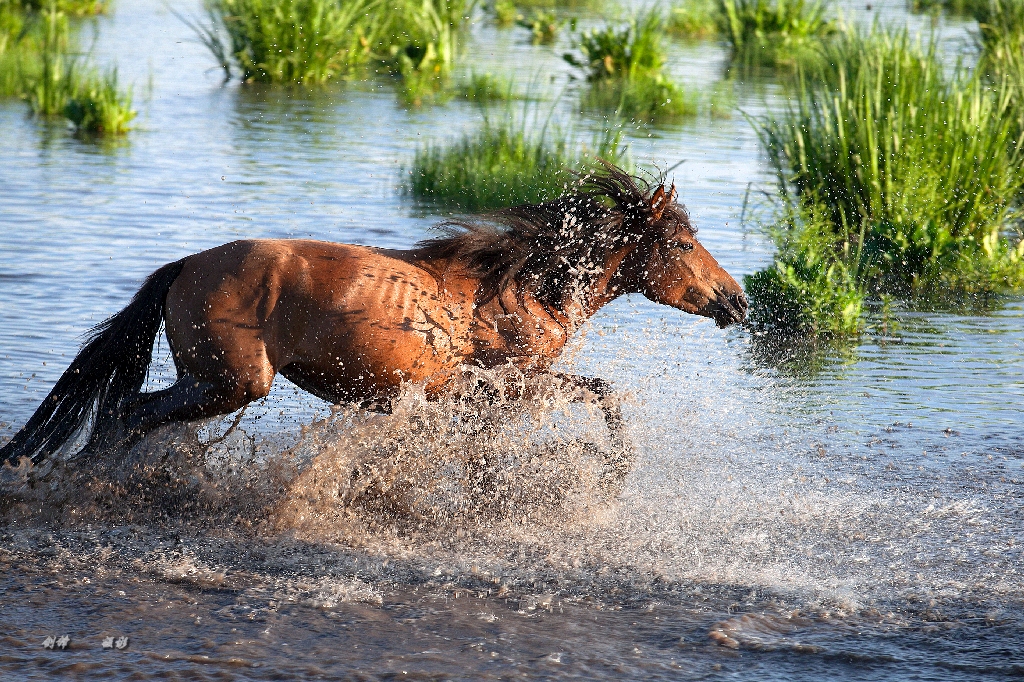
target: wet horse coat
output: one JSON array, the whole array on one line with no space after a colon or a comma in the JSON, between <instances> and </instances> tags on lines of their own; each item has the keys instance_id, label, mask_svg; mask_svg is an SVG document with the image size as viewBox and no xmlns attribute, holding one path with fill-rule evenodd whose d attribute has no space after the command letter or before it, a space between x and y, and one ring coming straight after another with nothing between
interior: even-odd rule
<instances>
[{"instance_id":1,"label":"wet horse coat","mask_svg":"<svg viewBox=\"0 0 1024 682\"><path fill-rule=\"evenodd\" d=\"M466 364L488 368L510 364L528 373L547 372L577 328L605 304L624 293L641 293L653 301L715 319L720 326L743 320L747 305L741 288L697 241L686 211L676 202L674 188L654 187L609 166L576 193L544 204L515 207L476 219L445 223L449 234L404 251L304 240L248 240L229 243L166 265L151 275L128 307L102 324L25 427L0 452L0 459L15 463L26 455L36 462L61 448L93 420L88 452L133 441L161 424L224 415L268 394L277 373L331 403L350 402L386 409L404 381L422 383L430 398L445 396ZM149 393L140 392L161 320L164 324L179 378L171 388ZM617 407L602 380L559 374L564 381L604 401L611 426L617 426Z\"/></svg>"}]
</instances>

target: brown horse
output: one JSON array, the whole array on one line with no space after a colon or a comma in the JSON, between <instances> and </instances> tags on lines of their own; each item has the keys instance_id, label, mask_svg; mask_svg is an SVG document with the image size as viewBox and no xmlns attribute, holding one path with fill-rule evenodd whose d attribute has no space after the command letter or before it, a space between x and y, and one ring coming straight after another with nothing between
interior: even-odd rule
<instances>
[{"instance_id":1,"label":"brown horse","mask_svg":"<svg viewBox=\"0 0 1024 682\"><path fill-rule=\"evenodd\" d=\"M623 294L640 293L653 301L714 319L720 327L743 320L748 302L738 284L697 241L686 211L677 201L674 187L655 186L609 166L582 184L576 192L550 202L509 208L476 219L445 222L446 235L404 251L304 240L248 240L229 243L166 265L152 273L127 307L95 328L86 345L26 425L0 451L0 462L41 461L93 427L84 453L134 441L161 424L224 415L268 394L277 373L330 403L353 402L385 411L403 382L421 382L430 398L449 394L461 367L513 365L528 374L547 372L572 334L603 305ZM141 391L162 320L179 378L170 388L147 393ZM619 426L617 408L605 381L560 374L558 381L603 404L612 430Z\"/></svg>"}]
</instances>

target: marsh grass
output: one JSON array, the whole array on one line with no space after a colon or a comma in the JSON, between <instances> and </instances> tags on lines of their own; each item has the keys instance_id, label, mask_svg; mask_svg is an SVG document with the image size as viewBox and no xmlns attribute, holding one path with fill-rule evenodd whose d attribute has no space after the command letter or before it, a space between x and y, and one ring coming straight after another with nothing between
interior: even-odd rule
<instances>
[{"instance_id":1,"label":"marsh grass","mask_svg":"<svg viewBox=\"0 0 1024 682\"><path fill-rule=\"evenodd\" d=\"M489 73L478 73L474 71L470 73L469 77L457 86L458 96L477 102L505 101L519 98L512 80Z\"/></svg>"},{"instance_id":2,"label":"marsh grass","mask_svg":"<svg viewBox=\"0 0 1024 682\"><path fill-rule=\"evenodd\" d=\"M721 4L716 0L687 0L670 8L666 25L666 30L670 35L690 39L704 39L719 35L724 24L721 13Z\"/></svg>"},{"instance_id":3,"label":"marsh grass","mask_svg":"<svg viewBox=\"0 0 1024 682\"><path fill-rule=\"evenodd\" d=\"M528 17L519 14L516 19L517 25L530 31L532 44L550 44L554 42L567 21L558 17L553 10L534 9L533 13Z\"/></svg>"},{"instance_id":4,"label":"marsh grass","mask_svg":"<svg viewBox=\"0 0 1024 682\"><path fill-rule=\"evenodd\" d=\"M137 114L132 108L132 93L130 89L124 90L119 88L117 71L115 67L103 74L93 71L76 80L63 110L64 115L74 124L79 131L94 135L120 135L129 131L129 124Z\"/></svg>"},{"instance_id":5,"label":"marsh grass","mask_svg":"<svg viewBox=\"0 0 1024 682\"><path fill-rule=\"evenodd\" d=\"M8 2L12 5L19 5L27 11L40 12L51 8L68 15L77 16L92 16L106 13L110 4L110 0L21 0L21 2Z\"/></svg>"},{"instance_id":6,"label":"marsh grass","mask_svg":"<svg viewBox=\"0 0 1024 682\"><path fill-rule=\"evenodd\" d=\"M849 273L857 289L873 296L890 294L909 301L988 297L1024 285L1024 247L1020 243L1020 208L1017 200L1024 185L1024 151L1012 110L1014 88L1006 78L994 84L981 73L957 65L950 74L931 46L912 41L905 31L893 34L875 30L868 34L848 32L827 48L823 68L799 82L795 103L778 117L760 122L760 135L791 215L799 217L780 221L775 238L780 250L775 270L788 276L757 273L753 295L754 319L793 320L793 327L806 327L807 315L794 313L790 301L798 294L800 305L834 311L815 318L832 322L832 333L848 333L845 298L833 300L829 290L844 290L822 276L834 266ZM813 330L826 332L828 325L817 324ZM801 270L800 258L811 264Z\"/></svg>"},{"instance_id":7,"label":"marsh grass","mask_svg":"<svg viewBox=\"0 0 1024 682\"><path fill-rule=\"evenodd\" d=\"M910 11L919 13L943 11L950 15L966 17L973 16L985 5L988 4L988 0L909 0L908 4Z\"/></svg>"},{"instance_id":8,"label":"marsh grass","mask_svg":"<svg viewBox=\"0 0 1024 682\"><path fill-rule=\"evenodd\" d=\"M727 38L733 49L733 60L748 66L797 66L817 59L826 38L837 33L838 25L826 17L828 9L824 0L717 0L720 30Z\"/></svg>"},{"instance_id":9,"label":"marsh grass","mask_svg":"<svg viewBox=\"0 0 1024 682\"><path fill-rule=\"evenodd\" d=\"M671 81L664 73L665 56L662 40L664 33L664 16L655 8L642 13L624 25L608 25L579 34L576 41L578 52L565 54L564 59L583 73L591 85L582 95L582 106L613 112L620 117L638 120L661 121L695 115L697 111L696 98Z\"/></svg>"},{"instance_id":10,"label":"marsh grass","mask_svg":"<svg viewBox=\"0 0 1024 682\"><path fill-rule=\"evenodd\" d=\"M370 55L370 47L377 39L382 26L374 11L380 5L378 0L214 0L208 0L206 8L212 24L204 26L186 19L230 76L233 62L239 68L243 82L269 82L317 85L348 72L354 65L366 62Z\"/></svg>"},{"instance_id":11,"label":"marsh grass","mask_svg":"<svg viewBox=\"0 0 1024 682\"><path fill-rule=\"evenodd\" d=\"M438 205L469 211L487 210L524 203L535 203L555 198L576 180L573 171L584 172L596 166L598 157L619 164L625 163L625 152L621 143L621 134L608 133L594 138L589 145L577 145L572 132L542 122L538 127L536 116L506 116L497 119L487 116L479 129L450 144L428 144L417 151L409 176L409 192L414 196Z\"/></svg>"}]
</instances>

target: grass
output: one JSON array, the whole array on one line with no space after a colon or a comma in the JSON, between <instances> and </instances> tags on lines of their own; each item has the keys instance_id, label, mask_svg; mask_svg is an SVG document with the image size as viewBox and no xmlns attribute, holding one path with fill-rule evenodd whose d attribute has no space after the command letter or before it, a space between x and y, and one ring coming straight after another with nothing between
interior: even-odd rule
<instances>
[{"instance_id":1,"label":"grass","mask_svg":"<svg viewBox=\"0 0 1024 682\"><path fill-rule=\"evenodd\" d=\"M666 29L669 34L679 37L691 39L699 39L712 37L719 34L723 25L721 13L721 4L716 0L687 0L670 8L666 25Z\"/></svg>"},{"instance_id":2,"label":"grass","mask_svg":"<svg viewBox=\"0 0 1024 682\"><path fill-rule=\"evenodd\" d=\"M367 17L377 17L372 11L377 7L377 0L209 0L206 6L212 25L190 24L230 76L233 64L238 67L243 82L270 82L309 85L322 84L346 72L354 65L369 60L371 42L376 39L375 31L381 25ZM222 33L229 39L225 43Z\"/></svg>"},{"instance_id":3,"label":"grass","mask_svg":"<svg viewBox=\"0 0 1024 682\"><path fill-rule=\"evenodd\" d=\"M696 99L687 93L664 74L665 55L662 40L665 19L657 9L644 12L623 26L609 25L581 33L577 37L577 52L563 55L566 61L581 71L590 83L589 89L583 94L583 106L611 111L622 117L650 121L659 121L697 114Z\"/></svg>"},{"instance_id":4,"label":"grass","mask_svg":"<svg viewBox=\"0 0 1024 682\"><path fill-rule=\"evenodd\" d=\"M74 36L65 13L56 2L47 9L36 11L27 6L14 7L13 3L8 3L0 8L0 86L4 95L21 97L27 100L36 115L42 117L66 117L78 130L96 135L114 135L124 133L135 113L131 108L131 92L119 90L116 69L101 75L87 65L85 59L75 54Z\"/></svg>"},{"instance_id":5,"label":"grass","mask_svg":"<svg viewBox=\"0 0 1024 682\"><path fill-rule=\"evenodd\" d=\"M827 8L825 0L717 0L720 29L732 46L734 59L751 66L794 66L816 58L822 47L823 40L837 32L837 25L826 18Z\"/></svg>"},{"instance_id":6,"label":"grass","mask_svg":"<svg viewBox=\"0 0 1024 682\"><path fill-rule=\"evenodd\" d=\"M514 83L509 79L497 76L490 73L483 73L471 72L469 78L460 84L457 88L459 96L477 102L505 101L517 98Z\"/></svg>"},{"instance_id":7,"label":"grass","mask_svg":"<svg viewBox=\"0 0 1024 682\"><path fill-rule=\"evenodd\" d=\"M516 19L516 25L530 30L533 44L550 44L555 41L566 21L558 18L556 14L550 10L535 9L532 15L528 18L519 15Z\"/></svg>"},{"instance_id":8,"label":"grass","mask_svg":"<svg viewBox=\"0 0 1024 682\"><path fill-rule=\"evenodd\" d=\"M959 16L974 16L982 7L988 3L988 0L909 0L908 4L911 11L916 12L933 12L944 11L949 14Z\"/></svg>"},{"instance_id":9,"label":"grass","mask_svg":"<svg viewBox=\"0 0 1024 682\"><path fill-rule=\"evenodd\" d=\"M993 85L982 73L957 66L950 75L933 49L911 40L906 32L888 33L878 30L865 34L849 31L827 48L821 71L799 81L797 102L779 116L759 123L761 140L776 173L788 213L774 231L779 250L775 272L756 273L751 280L754 319L822 333L844 334L853 331L846 312L856 290L872 296L887 294L911 301L985 297L1024 286L1024 248L1020 244L1018 199L1024 186L1024 150L1012 112L1013 86L1006 78Z\"/></svg>"},{"instance_id":10,"label":"grass","mask_svg":"<svg viewBox=\"0 0 1024 682\"><path fill-rule=\"evenodd\" d=\"M594 139L589 146L573 144L571 132L544 125L538 134L527 133L527 117L523 116L517 123L510 116L497 120L487 117L479 129L450 144L428 144L417 151L410 173L409 192L416 197L440 205L467 211L487 210L524 203L534 203L556 198L574 181L572 171L583 172L594 167L598 157L621 165L625 155L619 135L608 134Z\"/></svg>"},{"instance_id":11,"label":"grass","mask_svg":"<svg viewBox=\"0 0 1024 682\"><path fill-rule=\"evenodd\" d=\"M130 121L134 119L136 113L132 108L132 94L130 90L122 91L119 87L116 67L103 74L92 72L77 80L63 109L64 116L72 122L78 130L95 135L120 135L128 131Z\"/></svg>"}]
</instances>

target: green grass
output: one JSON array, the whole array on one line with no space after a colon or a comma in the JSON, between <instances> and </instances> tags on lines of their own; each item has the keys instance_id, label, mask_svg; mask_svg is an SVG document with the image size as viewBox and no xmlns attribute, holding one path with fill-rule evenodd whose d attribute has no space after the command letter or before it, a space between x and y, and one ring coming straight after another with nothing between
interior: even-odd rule
<instances>
[{"instance_id":1,"label":"green grass","mask_svg":"<svg viewBox=\"0 0 1024 682\"><path fill-rule=\"evenodd\" d=\"M695 39L709 38L719 34L723 25L721 13L721 6L718 0L685 0L682 3L675 5L669 10L666 29L669 34L682 38Z\"/></svg>"},{"instance_id":2,"label":"green grass","mask_svg":"<svg viewBox=\"0 0 1024 682\"><path fill-rule=\"evenodd\" d=\"M506 101L518 98L514 84L511 80L503 77L496 76L490 73L483 73L471 72L468 79L458 85L457 90L459 96L473 101L480 102Z\"/></svg>"},{"instance_id":3,"label":"green grass","mask_svg":"<svg viewBox=\"0 0 1024 682\"><path fill-rule=\"evenodd\" d=\"M613 112L622 117L636 120L661 121L695 115L697 111L696 98L671 81L664 73L665 56L662 40L664 33L664 17L657 9L644 12L624 25L609 25L578 34L576 42L578 52L565 54L564 59L583 73L590 84L582 99L583 106Z\"/></svg>"},{"instance_id":4,"label":"green grass","mask_svg":"<svg viewBox=\"0 0 1024 682\"><path fill-rule=\"evenodd\" d=\"M212 24L203 26L188 21L230 76L233 63L239 69L242 81L312 85L322 84L349 71L354 65L366 62L370 55L370 45L376 41L381 22L376 12L379 0L208 0L206 7Z\"/></svg>"},{"instance_id":5,"label":"green grass","mask_svg":"<svg viewBox=\"0 0 1024 682\"><path fill-rule=\"evenodd\" d=\"M566 20L560 19L552 10L535 9L530 17L519 15L516 20L516 24L530 31L533 44L550 44L554 42L565 24Z\"/></svg>"},{"instance_id":6,"label":"green grass","mask_svg":"<svg viewBox=\"0 0 1024 682\"><path fill-rule=\"evenodd\" d=\"M109 0L8 0L4 4L11 6L20 6L24 11L33 12L39 12L53 8L67 15L78 16L91 16L106 13L111 1Z\"/></svg>"},{"instance_id":7,"label":"green grass","mask_svg":"<svg viewBox=\"0 0 1024 682\"><path fill-rule=\"evenodd\" d=\"M625 154L618 135L607 135L594 139L590 145L575 145L570 131L543 126L540 133L527 133L527 116L516 123L510 115L499 120L487 118L478 130L467 134L452 144L428 144L417 151L410 172L409 192L414 196L440 205L467 211L485 210L526 203L535 203L559 197L574 180L573 171L585 171L596 166L598 157L619 164L623 163Z\"/></svg>"},{"instance_id":8,"label":"green grass","mask_svg":"<svg viewBox=\"0 0 1024 682\"><path fill-rule=\"evenodd\" d=\"M981 73L957 66L950 75L934 51L910 39L906 32L891 34L876 30L868 34L846 33L827 48L821 71L799 81L796 103L779 116L759 122L761 141L775 170L792 219L779 221L779 266L794 265L810 252L817 265L803 270L795 267L786 281L758 272L753 298L754 319L784 319L791 305L772 310L786 296L770 292L799 291L805 304L833 310L820 319L838 320L839 303L829 305L821 274L836 264L852 274L857 288L871 295L891 294L910 301L983 297L1024 286L1024 247L1020 246L1018 198L1024 188L1024 152L1012 112L1013 86L1005 79L994 85ZM851 328L836 321L831 331L840 335Z\"/></svg>"},{"instance_id":9,"label":"green grass","mask_svg":"<svg viewBox=\"0 0 1024 682\"><path fill-rule=\"evenodd\" d=\"M641 73L631 78L602 79L591 83L588 89L584 92L582 102L585 107L614 112L617 116L638 121L663 122L695 116L700 111L696 93L688 92L661 74Z\"/></svg>"},{"instance_id":10,"label":"green grass","mask_svg":"<svg viewBox=\"0 0 1024 682\"><path fill-rule=\"evenodd\" d=\"M827 19L827 7L824 0L717 0L720 29L732 46L734 59L748 65L778 66L782 65L795 66L816 58L821 50L824 39L837 32L837 24Z\"/></svg>"},{"instance_id":11,"label":"green grass","mask_svg":"<svg viewBox=\"0 0 1024 682\"><path fill-rule=\"evenodd\" d=\"M950 15L963 16L974 16L982 6L988 3L988 0L909 0L908 4L911 11L916 12L932 12L943 11Z\"/></svg>"},{"instance_id":12,"label":"green grass","mask_svg":"<svg viewBox=\"0 0 1024 682\"><path fill-rule=\"evenodd\" d=\"M121 135L128 131L130 121L134 119L136 113L132 108L132 94L130 90L124 91L119 88L117 70L112 69L103 74L93 72L77 79L63 110L63 114L81 131L95 135Z\"/></svg>"}]
</instances>

